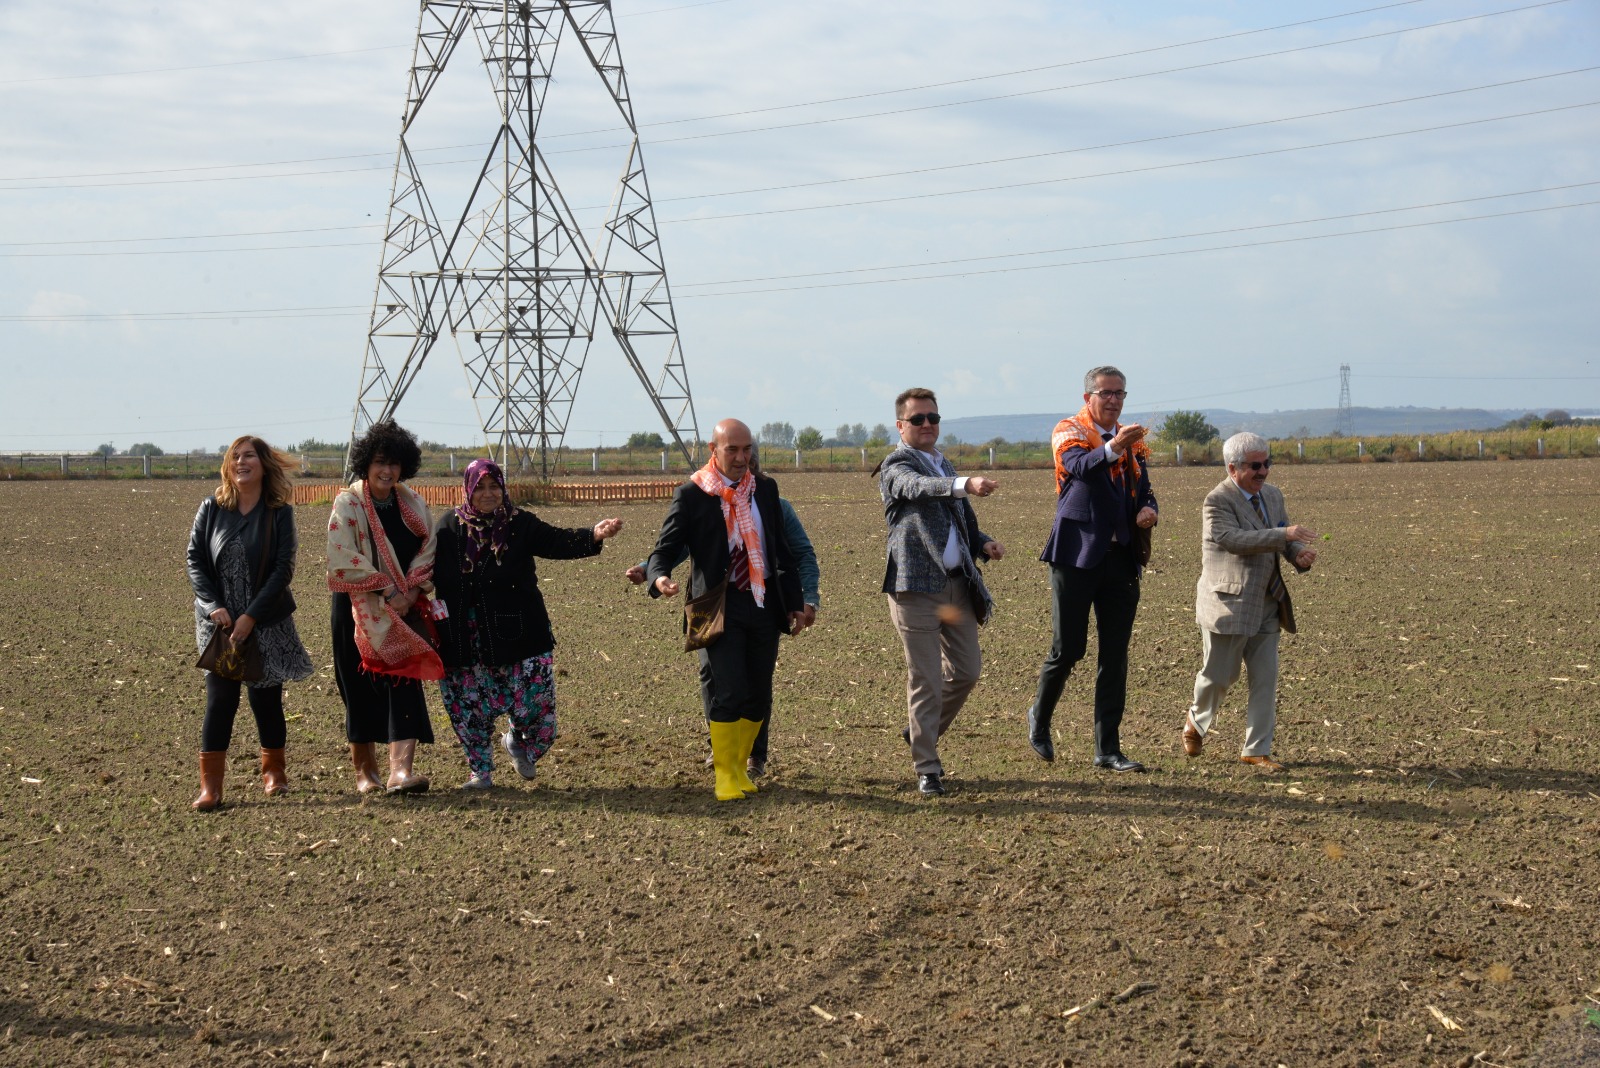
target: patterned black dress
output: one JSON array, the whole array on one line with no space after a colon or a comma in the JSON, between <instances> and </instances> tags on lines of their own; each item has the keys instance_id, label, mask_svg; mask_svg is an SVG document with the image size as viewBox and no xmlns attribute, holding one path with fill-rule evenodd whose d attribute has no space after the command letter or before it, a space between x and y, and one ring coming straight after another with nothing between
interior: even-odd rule
<instances>
[{"instance_id":1,"label":"patterned black dress","mask_svg":"<svg viewBox=\"0 0 1600 1068\"><path fill-rule=\"evenodd\" d=\"M347 739L352 743L383 743L413 739L430 745L435 739L421 682L375 675L362 669L350 594L335 592L332 597L331 625L336 683L345 706ZM407 571L424 542L407 528L392 493L387 502L372 501L399 568Z\"/></svg>"}]
</instances>

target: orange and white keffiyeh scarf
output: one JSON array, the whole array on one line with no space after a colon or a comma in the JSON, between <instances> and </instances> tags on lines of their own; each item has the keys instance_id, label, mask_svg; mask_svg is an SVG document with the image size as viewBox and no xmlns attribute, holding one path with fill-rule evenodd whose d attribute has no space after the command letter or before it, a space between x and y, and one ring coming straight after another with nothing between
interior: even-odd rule
<instances>
[{"instance_id":1,"label":"orange and white keffiyeh scarf","mask_svg":"<svg viewBox=\"0 0 1600 1068\"><path fill-rule=\"evenodd\" d=\"M1103 448L1105 442L1086 406L1077 415L1059 421L1052 434L1052 453L1054 457L1058 495L1065 492L1070 473L1063 464L1063 457L1068 450L1078 448L1089 450ZM1122 484L1129 496L1137 498L1140 471L1147 466L1150 453L1148 445L1141 439L1116 462Z\"/></svg>"},{"instance_id":2,"label":"orange and white keffiyeh scarf","mask_svg":"<svg viewBox=\"0 0 1600 1068\"><path fill-rule=\"evenodd\" d=\"M739 482L729 485L714 457L691 477L691 482L708 494L719 498L730 545L737 536L747 555L752 595L757 605L764 606L765 579L765 562L760 537L756 528L753 514L754 474L747 470Z\"/></svg>"}]
</instances>

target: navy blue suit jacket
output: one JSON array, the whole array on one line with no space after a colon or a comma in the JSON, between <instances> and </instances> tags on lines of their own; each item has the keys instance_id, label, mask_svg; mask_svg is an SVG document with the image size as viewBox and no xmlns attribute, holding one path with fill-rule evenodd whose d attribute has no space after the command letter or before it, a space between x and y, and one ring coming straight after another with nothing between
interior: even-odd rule
<instances>
[{"instance_id":1,"label":"navy blue suit jacket","mask_svg":"<svg viewBox=\"0 0 1600 1068\"><path fill-rule=\"evenodd\" d=\"M1052 529L1040 559L1053 565L1091 569L1100 563L1116 539L1130 546L1133 542L1134 519L1143 507L1158 509L1146 466L1140 463L1135 494L1117 485L1112 476L1112 467L1104 448L1070 448L1060 460L1069 475L1064 490L1059 496Z\"/></svg>"}]
</instances>

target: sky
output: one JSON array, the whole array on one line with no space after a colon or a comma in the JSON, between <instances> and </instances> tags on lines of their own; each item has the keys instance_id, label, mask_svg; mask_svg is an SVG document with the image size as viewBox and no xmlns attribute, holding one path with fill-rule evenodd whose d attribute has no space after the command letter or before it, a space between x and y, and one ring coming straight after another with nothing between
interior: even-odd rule
<instances>
[{"instance_id":1,"label":"sky","mask_svg":"<svg viewBox=\"0 0 1600 1068\"><path fill-rule=\"evenodd\" d=\"M1264 411L1336 405L1340 364L1349 364L1355 406L1600 408L1600 7L1592 0L1090 2L998 0L618 0L614 10L701 433L723 417L821 428L892 421L892 397L911 384L935 388L947 417L1077 410L1084 369L1111 362L1128 373L1129 411L1211 407ZM150 442L170 451L212 447L248 431L277 444L347 439L370 319L418 8L388 0L255 4L3 0L0 4L0 452L76 450ZM599 227L627 138L583 53L564 43L541 115L540 145L581 225ZM440 216L458 211L499 119L475 43L462 44L410 135ZM613 340L596 337L570 418L569 446L611 445L661 424ZM397 413L422 438L454 444L482 441L457 350L440 343Z\"/></svg>"}]
</instances>

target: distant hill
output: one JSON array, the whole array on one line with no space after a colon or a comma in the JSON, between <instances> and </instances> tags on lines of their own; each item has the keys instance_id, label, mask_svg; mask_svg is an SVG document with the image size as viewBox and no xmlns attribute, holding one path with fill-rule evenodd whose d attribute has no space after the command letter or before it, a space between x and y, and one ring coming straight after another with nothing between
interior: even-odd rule
<instances>
[{"instance_id":1,"label":"distant hill","mask_svg":"<svg viewBox=\"0 0 1600 1068\"><path fill-rule=\"evenodd\" d=\"M1421 434L1493 429L1525 414L1529 409L1504 409L1500 410L1404 407L1388 408L1351 408L1353 435ZM1248 429L1269 438L1320 437L1333 433L1337 425L1337 408L1321 408L1258 413L1219 409L1203 409L1208 422L1217 427L1223 437ZM967 443L981 443L999 437L1011 442L1048 440L1057 421L1071 412L946 418L942 425L944 439L954 436ZM1124 412L1124 421L1158 427L1170 412ZM1570 411L1573 416L1586 417L1600 415L1600 411Z\"/></svg>"}]
</instances>

